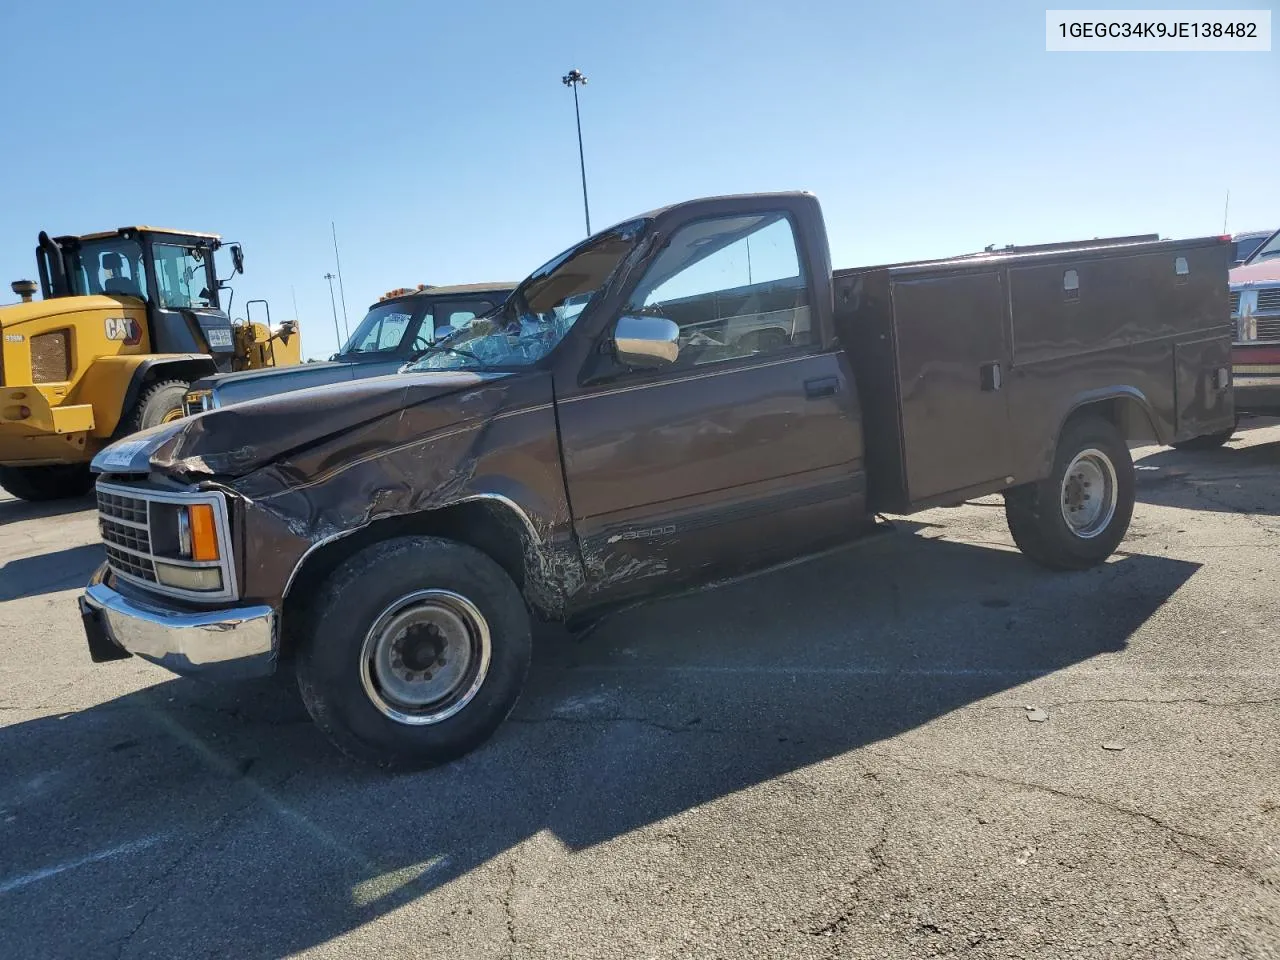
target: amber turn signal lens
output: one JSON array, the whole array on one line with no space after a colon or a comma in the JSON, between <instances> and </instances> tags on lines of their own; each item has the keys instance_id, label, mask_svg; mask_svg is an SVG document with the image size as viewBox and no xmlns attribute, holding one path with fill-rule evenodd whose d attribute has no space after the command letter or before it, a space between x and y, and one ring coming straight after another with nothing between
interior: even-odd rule
<instances>
[{"instance_id":1,"label":"amber turn signal lens","mask_svg":"<svg viewBox=\"0 0 1280 960\"><path fill-rule=\"evenodd\" d=\"M199 561L219 560L219 552L212 505L208 504L195 504L188 507L190 523L190 532L192 548L192 559Z\"/></svg>"}]
</instances>

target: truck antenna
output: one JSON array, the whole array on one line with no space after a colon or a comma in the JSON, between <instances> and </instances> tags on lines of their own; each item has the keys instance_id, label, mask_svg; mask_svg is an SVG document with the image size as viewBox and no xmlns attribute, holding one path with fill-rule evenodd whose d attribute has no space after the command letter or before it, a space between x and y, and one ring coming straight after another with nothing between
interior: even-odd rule
<instances>
[{"instance_id":1,"label":"truck antenna","mask_svg":"<svg viewBox=\"0 0 1280 960\"><path fill-rule=\"evenodd\" d=\"M1230 193L1229 188L1226 193L1226 202L1224 208L1223 234L1226 235L1228 231L1228 226L1227 228L1228 221L1229 201Z\"/></svg>"},{"instance_id":2,"label":"truck antenna","mask_svg":"<svg viewBox=\"0 0 1280 960\"><path fill-rule=\"evenodd\" d=\"M339 329L336 305L334 301L333 282L335 275L329 271L323 276L328 282L335 329L335 339L337 343L337 352L341 352L344 343L341 332Z\"/></svg>"},{"instance_id":3,"label":"truck antenna","mask_svg":"<svg viewBox=\"0 0 1280 960\"><path fill-rule=\"evenodd\" d=\"M339 283L339 289L343 310L343 326L349 340L350 334L348 317L345 299L345 291L342 278L335 223L331 219L331 224L335 253L335 261L337 269L337 276Z\"/></svg>"}]
</instances>

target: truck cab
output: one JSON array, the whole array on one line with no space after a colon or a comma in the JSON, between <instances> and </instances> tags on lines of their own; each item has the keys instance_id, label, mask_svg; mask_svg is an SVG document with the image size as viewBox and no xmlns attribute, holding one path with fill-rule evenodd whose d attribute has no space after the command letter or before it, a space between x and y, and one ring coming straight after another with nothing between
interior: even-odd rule
<instances>
[{"instance_id":1,"label":"truck cab","mask_svg":"<svg viewBox=\"0 0 1280 960\"><path fill-rule=\"evenodd\" d=\"M184 399L183 409L187 416L231 404L296 390L394 373L442 337L500 306L516 285L513 281L442 286L421 285L418 289L393 291L372 305L349 339L329 361L308 363L283 369L267 369L210 375L193 382Z\"/></svg>"},{"instance_id":2,"label":"truck cab","mask_svg":"<svg viewBox=\"0 0 1280 960\"><path fill-rule=\"evenodd\" d=\"M140 226L78 236L49 237L42 233L37 251L37 263L44 297L112 296L139 302L144 319L131 334L155 353L208 353L214 365L229 368L235 351L229 316L220 306L220 287L214 263L214 252L223 245L218 235ZM233 263L242 264L239 246L232 248Z\"/></svg>"}]
</instances>

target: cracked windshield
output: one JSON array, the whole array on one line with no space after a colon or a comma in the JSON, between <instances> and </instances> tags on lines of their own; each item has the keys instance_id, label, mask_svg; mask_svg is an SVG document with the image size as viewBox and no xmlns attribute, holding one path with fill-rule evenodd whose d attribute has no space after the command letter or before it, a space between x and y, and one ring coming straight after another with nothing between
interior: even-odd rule
<instances>
[{"instance_id":1,"label":"cracked windshield","mask_svg":"<svg viewBox=\"0 0 1280 960\"><path fill-rule=\"evenodd\" d=\"M526 367L546 357L565 336L631 248L642 225L638 222L620 226L564 253L537 270L497 311L472 320L453 334L440 339L409 366L408 370L438 370L498 367Z\"/></svg>"}]
</instances>

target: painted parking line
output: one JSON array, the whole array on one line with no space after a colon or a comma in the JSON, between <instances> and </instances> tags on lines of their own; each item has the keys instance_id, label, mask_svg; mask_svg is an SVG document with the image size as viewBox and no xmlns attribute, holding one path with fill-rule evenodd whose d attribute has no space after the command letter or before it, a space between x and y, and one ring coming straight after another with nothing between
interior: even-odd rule
<instances>
[{"instance_id":1,"label":"painted parking line","mask_svg":"<svg viewBox=\"0 0 1280 960\"><path fill-rule=\"evenodd\" d=\"M134 853L168 840L170 835L164 834L143 838L73 860L18 876L0 883L0 896L71 870L94 863Z\"/></svg>"}]
</instances>

